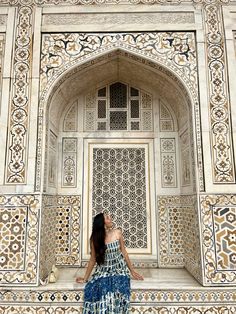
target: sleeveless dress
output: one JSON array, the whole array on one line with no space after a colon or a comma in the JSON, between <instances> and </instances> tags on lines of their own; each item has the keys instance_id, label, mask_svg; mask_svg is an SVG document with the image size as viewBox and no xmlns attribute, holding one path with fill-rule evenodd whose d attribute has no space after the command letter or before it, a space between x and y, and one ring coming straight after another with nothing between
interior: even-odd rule
<instances>
[{"instance_id":1,"label":"sleeveless dress","mask_svg":"<svg viewBox=\"0 0 236 314\"><path fill-rule=\"evenodd\" d=\"M97 265L95 271L86 285L84 291L84 299L83 314L129 314L130 292L130 276L128 268L120 249L119 239L114 241L106 245L104 264Z\"/></svg>"}]
</instances>

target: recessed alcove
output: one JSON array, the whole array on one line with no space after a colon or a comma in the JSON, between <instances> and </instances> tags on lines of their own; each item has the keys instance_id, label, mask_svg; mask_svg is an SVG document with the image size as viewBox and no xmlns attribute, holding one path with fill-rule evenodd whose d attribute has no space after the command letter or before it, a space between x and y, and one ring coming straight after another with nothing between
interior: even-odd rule
<instances>
[{"instance_id":1,"label":"recessed alcove","mask_svg":"<svg viewBox=\"0 0 236 314\"><path fill-rule=\"evenodd\" d=\"M181 89L182 84L175 75L168 76L168 71L158 70L130 58L118 50L104 61L97 61L86 69L67 72L64 80L54 88L47 106L47 133L44 172L44 191L56 199L61 199L61 204L54 204L55 223L52 227L56 235L52 242L55 247L54 254L44 262L45 275L53 262L62 267L80 267L85 265L89 257L89 248L88 241L91 228L93 215L100 210L108 210L113 218L116 226L122 228L129 253L136 267L147 268L185 268L200 281L200 265L199 232L197 218L195 188L195 174L194 135L192 106L187 90ZM111 86L123 86L127 94L127 108L115 109L110 106ZM109 114L115 110L126 112L128 127L119 129L118 123L114 129L110 125ZM109 127L101 130L97 127L99 121L98 105L101 100L105 103L105 120ZM132 118L131 103L135 100L140 115ZM135 176L132 167L139 159L139 181ZM123 166L127 169L127 180L117 175ZM143 112L149 111L148 129L143 123ZM135 121L145 126L135 130L130 126ZM113 184L115 189L121 189L123 193L111 196ZM87 121L86 112L93 112L93 123ZM74 210L72 199L76 197L80 202ZM117 166L120 158L125 161L125 165ZM142 220L142 229L137 223ZM114 173L106 170L114 168ZM126 198L124 189L128 190ZM103 187L97 189L96 184ZM142 193L138 187L142 185ZM63 205L63 197L67 203Z\"/></svg>"}]
</instances>

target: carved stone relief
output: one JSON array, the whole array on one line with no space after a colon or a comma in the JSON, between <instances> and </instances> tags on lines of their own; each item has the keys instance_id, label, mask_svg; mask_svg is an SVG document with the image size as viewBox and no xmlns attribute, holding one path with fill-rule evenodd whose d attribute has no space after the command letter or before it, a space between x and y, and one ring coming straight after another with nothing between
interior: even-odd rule
<instances>
[{"instance_id":1,"label":"carved stone relief","mask_svg":"<svg viewBox=\"0 0 236 314\"><path fill-rule=\"evenodd\" d=\"M57 137L50 129L49 140L49 157L48 164L48 185L54 187L56 187L57 175Z\"/></svg>"},{"instance_id":2,"label":"carved stone relief","mask_svg":"<svg viewBox=\"0 0 236 314\"><path fill-rule=\"evenodd\" d=\"M76 101L69 109L67 113L66 114L64 121L64 125L63 129L65 132L76 131L77 131L78 115L78 105Z\"/></svg>"},{"instance_id":3,"label":"carved stone relief","mask_svg":"<svg viewBox=\"0 0 236 314\"><path fill-rule=\"evenodd\" d=\"M180 135L180 144L181 164L181 185L183 186L187 186L191 184L191 175L190 156L190 148L189 137L189 133L188 129L181 134Z\"/></svg>"},{"instance_id":4,"label":"carved stone relief","mask_svg":"<svg viewBox=\"0 0 236 314\"><path fill-rule=\"evenodd\" d=\"M62 141L62 187L76 187L77 185L77 138L63 138Z\"/></svg>"},{"instance_id":5,"label":"carved stone relief","mask_svg":"<svg viewBox=\"0 0 236 314\"><path fill-rule=\"evenodd\" d=\"M87 13L85 14L80 13L78 14L45 14L43 17L43 25L76 25L111 24L154 24L154 25L159 23L163 24L167 23L168 24L181 24L194 23L194 12L159 12L139 13L116 13L115 14L107 13L101 13L91 14Z\"/></svg>"},{"instance_id":6,"label":"carved stone relief","mask_svg":"<svg viewBox=\"0 0 236 314\"><path fill-rule=\"evenodd\" d=\"M176 157L176 148L175 139L173 138L161 138L160 140L161 150L160 148L161 154L161 163L162 187L169 187L167 188L173 187L177 187L177 178Z\"/></svg>"}]
</instances>

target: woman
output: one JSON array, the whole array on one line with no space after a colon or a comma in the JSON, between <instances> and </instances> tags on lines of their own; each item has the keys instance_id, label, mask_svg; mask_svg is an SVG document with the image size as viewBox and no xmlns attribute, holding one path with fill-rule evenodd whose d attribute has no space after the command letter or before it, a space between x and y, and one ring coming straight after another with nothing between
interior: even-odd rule
<instances>
[{"instance_id":1,"label":"woman","mask_svg":"<svg viewBox=\"0 0 236 314\"><path fill-rule=\"evenodd\" d=\"M84 278L78 277L75 281L79 283L88 281L85 287L84 294L84 301L83 314L122 314L129 313L130 285L130 278L129 269L133 278L139 280L144 280L141 275L134 271L128 255L126 251L122 234L120 230L116 229L112 229L112 221L110 217L101 213L94 217L92 233L90 240L91 250L91 255ZM97 262L97 265L94 273L89 281L88 279L94 266Z\"/></svg>"}]
</instances>

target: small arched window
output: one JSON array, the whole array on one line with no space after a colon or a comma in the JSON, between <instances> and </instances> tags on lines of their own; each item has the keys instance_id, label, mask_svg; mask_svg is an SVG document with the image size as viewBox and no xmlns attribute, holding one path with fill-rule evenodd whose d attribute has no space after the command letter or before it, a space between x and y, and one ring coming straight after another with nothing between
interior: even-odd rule
<instances>
[{"instance_id":1,"label":"small arched window","mask_svg":"<svg viewBox=\"0 0 236 314\"><path fill-rule=\"evenodd\" d=\"M152 131L153 127L152 116L152 96L141 90L120 82L116 82L112 84L101 88L94 92L87 94L86 99L84 121L85 121L84 126L85 131Z\"/></svg>"}]
</instances>

